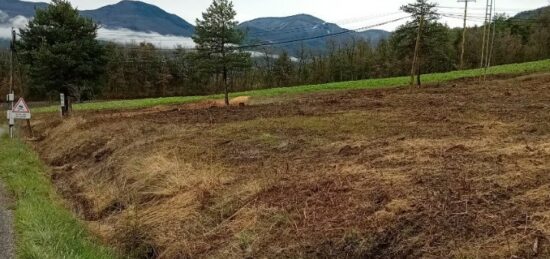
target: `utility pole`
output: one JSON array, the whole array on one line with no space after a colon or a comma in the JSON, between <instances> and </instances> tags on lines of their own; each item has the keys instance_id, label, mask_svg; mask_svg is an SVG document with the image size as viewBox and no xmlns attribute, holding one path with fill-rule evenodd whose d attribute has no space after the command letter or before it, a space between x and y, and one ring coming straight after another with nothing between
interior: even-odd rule
<instances>
[{"instance_id":1,"label":"utility pole","mask_svg":"<svg viewBox=\"0 0 550 259\"><path fill-rule=\"evenodd\" d=\"M14 95L14 57L16 38L16 33L13 27L12 27L11 31L12 33L12 37L10 47L10 71L9 92L8 97L9 107L8 111L9 117L8 115L9 123L8 121L9 127L9 132L10 138L14 138L14 121L12 113L11 113L13 109Z\"/></svg>"},{"instance_id":2,"label":"utility pole","mask_svg":"<svg viewBox=\"0 0 550 259\"><path fill-rule=\"evenodd\" d=\"M490 61L492 54L492 48L494 43L494 39L496 30L495 23L491 27L493 20L493 11L495 11L495 0L487 0L485 19L484 33L483 38L484 38L482 50L482 55L481 66L484 70L483 79L484 81L486 79L487 71L490 65Z\"/></svg>"},{"instance_id":3,"label":"utility pole","mask_svg":"<svg viewBox=\"0 0 550 259\"><path fill-rule=\"evenodd\" d=\"M481 68L483 68L487 66L487 61L489 54L489 50L491 34L491 23L493 19L493 0L487 0L487 4L485 8L485 20L483 28L483 40L481 48Z\"/></svg>"},{"instance_id":4,"label":"utility pole","mask_svg":"<svg viewBox=\"0 0 550 259\"><path fill-rule=\"evenodd\" d=\"M411 88L414 84L415 74L418 68L418 53L420 48L421 40L421 36L424 24L425 13L424 8L425 7L421 7L421 14L420 18L418 31L417 36L413 58L411 72L411 80L410 82Z\"/></svg>"},{"instance_id":5,"label":"utility pole","mask_svg":"<svg viewBox=\"0 0 550 259\"><path fill-rule=\"evenodd\" d=\"M460 70L463 70L464 68L464 62L465 48L467 29L467 24L468 6L468 2L470 1L475 2L475 0L460 0L457 2L465 2L464 17L463 31L462 42L461 50L460 65Z\"/></svg>"},{"instance_id":6,"label":"utility pole","mask_svg":"<svg viewBox=\"0 0 550 259\"><path fill-rule=\"evenodd\" d=\"M496 20L494 19L496 16L496 0L493 0L493 30L492 37L490 45L489 52L485 74L486 76L487 70L487 69L491 67L492 58L494 47L495 40L496 36Z\"/></svg>"},{"instance_id":7,"label":"utility pole","mask_svg":"<svg viewBox=\"0 0 550 259\"><path fill-rule=\"evenodd\" d=\"M486 8L485 19L483 28L483 35L481 53L481 59L480 68L483 68L485 63L485 52L486 40L488 25L488 17L490 2L492 0L486 0Z\"/></svg>"}]
</instances>

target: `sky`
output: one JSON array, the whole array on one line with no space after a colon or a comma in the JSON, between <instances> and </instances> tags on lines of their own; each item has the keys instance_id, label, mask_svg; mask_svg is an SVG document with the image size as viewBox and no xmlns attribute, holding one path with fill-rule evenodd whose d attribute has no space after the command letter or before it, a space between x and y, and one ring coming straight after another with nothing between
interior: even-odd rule
<instances>
[{"instance_id":1,"label":"sky","mask_svg":"<svg viewBox=\"0 0 550 259\"><path fill-rule=\"evenodd\" d=\"M404 16L399 13L399 7L413 0L289 0L233 0L237 14L237 20L241 22L260 17L277 17L305 13L318 17L328 22L332 22L348 29L355 29L370 26ZM210 4L211 0L141 0L145 2L156 5L170 13L176 14L192 24ZM521 11L528 10L550 5L550 0L496 0L497 13L505 13L513 15ZM440 11L447 14L452 14L455 18L444 17L443 21L453 27L462 27L462 20L457 16L462 15L464 3L459 3L455 0L433 0L441 6ZM95 9L105 5L116 3L120 0L69 0L72 4L82 10ZM470 12L472 16L469 26L478 23L485 11L485 0L470 3ZM388 30L394 30L400 23L399 22L375 27ZM26 0L37 2L45 0Z\"/></svg>"}]
</instances>

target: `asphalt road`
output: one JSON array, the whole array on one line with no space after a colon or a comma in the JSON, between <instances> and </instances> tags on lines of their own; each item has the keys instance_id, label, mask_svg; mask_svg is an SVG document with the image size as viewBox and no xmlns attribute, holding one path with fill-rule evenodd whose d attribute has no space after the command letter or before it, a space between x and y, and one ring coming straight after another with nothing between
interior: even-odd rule
<instances>
[{"instance_id":1,"label":"asphalt road","mask_svg":"<svg viewBox=\"0 0 550 259\"><path fill-rule=\"evenodd\" d=\"M2 183L0 183L0 258L5 259L10 259L14 258L14 245L12 224L13 222L12 212L10 206L11 201L9 199Z\"/></svg>"},{"instance_id":2,"label":"asphalt road","mask_svg":"<svg viewBox=\"0 0 550 259\"><path fill-rule=\"evenodd\" d=\"M14 235L12 225L13 227L13 214L10 208L11 201L5 190L4 186L0 181L0 259L10 259L15 258L14 253ZM6 131L5 128L0 126L0 137L7 132Z\"/></svg>"}]
</instances>

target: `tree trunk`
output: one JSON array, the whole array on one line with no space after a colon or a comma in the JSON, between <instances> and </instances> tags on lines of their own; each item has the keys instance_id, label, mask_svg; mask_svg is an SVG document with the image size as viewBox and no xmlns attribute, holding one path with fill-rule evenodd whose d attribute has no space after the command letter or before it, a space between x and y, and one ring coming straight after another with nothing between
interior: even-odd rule
<instances>
[{"instance_id":1,"label":"tree trunk","mask_svg":"<svg viewBox=\"0 0 550 259\"><path fill-rule=\"evenodd\" d=\"M410 86L413 87L414 85L414 78L415 70L418 66L417 67L419 53L421 42L421 36L423 27L424 19L424 15L423 12L420 18L418 31L417 35L414 52L413 51L413 56L411 72L411 77Z\"/></svg>"},{"instance_id":2,"label":"tree trunk","mask_svg":"<svg viewBox=\"0 0 550 259\"><path fill-rule=\"evenodd\" d=\"M223 83L224 87L225 101L225 105L228 106L230 105L229 100L229 94L227 80L227 69L225 66L223 69Z\"/></svg>"}]
</instances>

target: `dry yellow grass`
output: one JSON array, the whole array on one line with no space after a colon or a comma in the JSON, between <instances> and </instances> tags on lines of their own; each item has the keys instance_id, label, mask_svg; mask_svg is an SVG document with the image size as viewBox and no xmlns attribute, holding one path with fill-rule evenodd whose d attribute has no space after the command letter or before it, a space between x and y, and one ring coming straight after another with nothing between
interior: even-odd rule
<instances>
[{"instance_id":1,"label":"dry yellow grass","mask_svg":"<svg viewBox=\"0 0 550 259\"><path fill-rule=\"evenodd\" d=\"M64 122L42 118L36 128L43 137L35 146L45 161L54 167L52 179L79 215L88 220L97 233L118 247L145 257L178 258L307 257L373 257L384 258L415 257L496 258L549 256L550 212L547 206L550 202L550 126L548 75L495 80L483 88L474 81L415 90L356 91L336 94L316 94L270 104L209 108L196 105L169 107L140 111L85 113Z\"/></svg>"}]
</instances>

